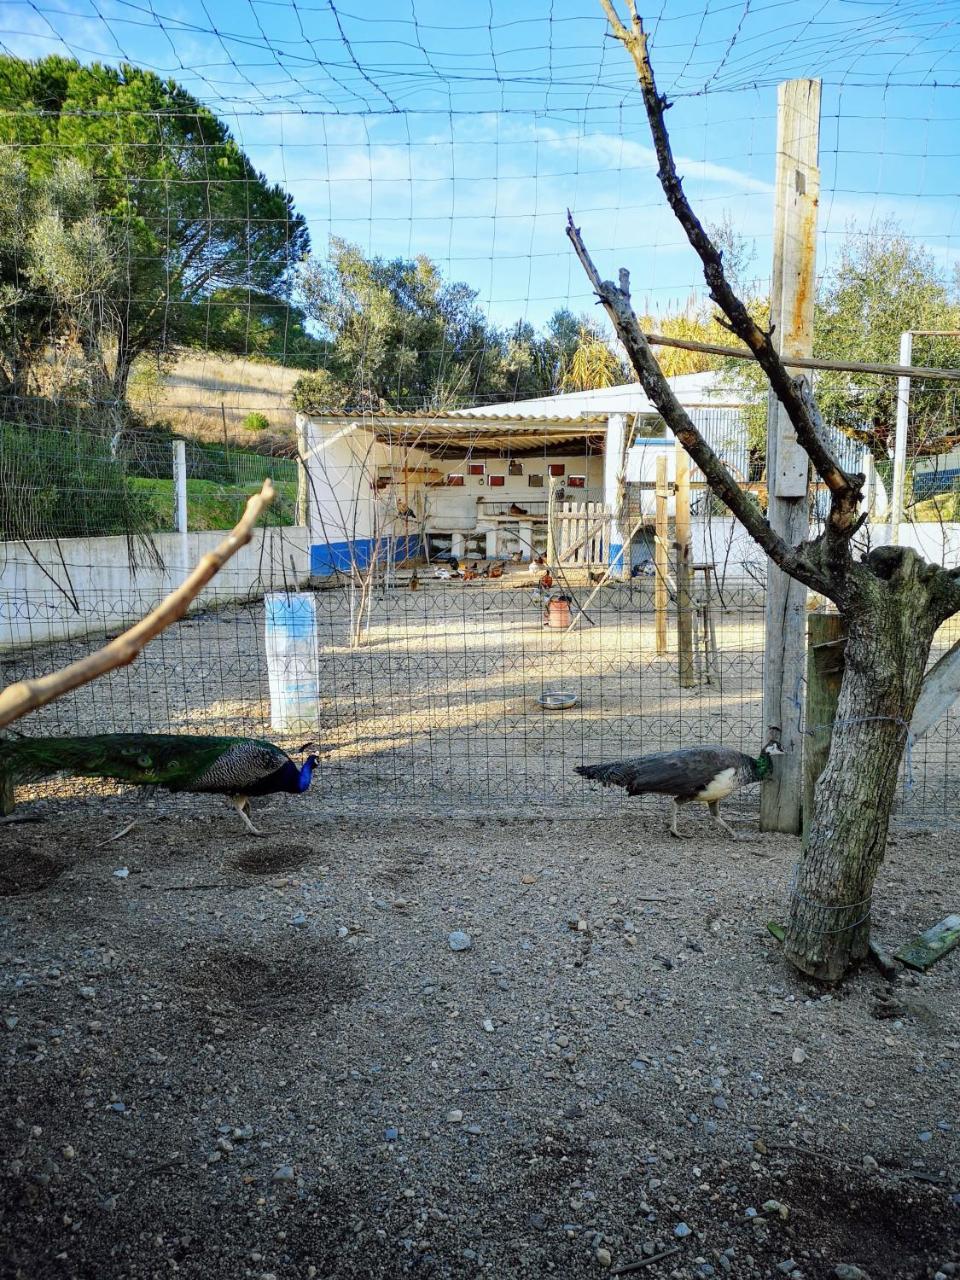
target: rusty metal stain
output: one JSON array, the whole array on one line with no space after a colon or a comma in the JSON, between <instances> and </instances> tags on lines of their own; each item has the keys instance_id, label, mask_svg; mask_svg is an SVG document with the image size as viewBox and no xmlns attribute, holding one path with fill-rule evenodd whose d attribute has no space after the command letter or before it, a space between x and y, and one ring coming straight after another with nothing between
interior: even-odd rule
<instances>
[{"instance_id":1,"label":"rusty metal stain","mask_svg":"<svg viewBox=\"0 0 960 1280\"><path fill-rule=\"evenodd\" d=\"M800 220L798 240L799 244L799 262L793 287L786 290L790 305L789 312L785 319L781 345L781 351L787 363L789 354L806 354L810 349L814 308L817 200L803 197L798 199Z\"/></svg>"}]
</instances>

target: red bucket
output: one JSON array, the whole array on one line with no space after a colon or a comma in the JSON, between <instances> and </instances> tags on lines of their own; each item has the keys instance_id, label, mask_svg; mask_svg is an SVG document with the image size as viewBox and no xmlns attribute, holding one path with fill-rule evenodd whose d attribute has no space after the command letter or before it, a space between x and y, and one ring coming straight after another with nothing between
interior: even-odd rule
<instances>
[{"instance_id":1,"label":"red bucket","mask_svg":"<svg viewBox=\"0 0 960 1280\"><path fill-rule=\"evenodd\" d=\"M565 599L551 599L547 605L546 618L546 623L548 627L565 630L570 626L572 616L569 602Z\"/></svg>"}]
</instances>

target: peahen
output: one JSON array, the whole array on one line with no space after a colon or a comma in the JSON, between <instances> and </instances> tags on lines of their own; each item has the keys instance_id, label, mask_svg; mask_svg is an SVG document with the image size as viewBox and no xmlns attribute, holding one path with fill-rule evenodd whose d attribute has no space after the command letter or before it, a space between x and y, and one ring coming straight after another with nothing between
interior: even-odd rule
<instances>
[{"instance_id":1,"label":"peahen","mask_svg":"<svg viewBox=\"0 0 960 1280\"><path fill-rule=\"evenodd\" d=\"M250 832L260 834L249 818L249 797L282 792L297 794L307 791L319 757L312 753L298 766L284 750L268 742L244 737L152 734L105 734L71 737L0 739L0 776L15 784L62 774L110 778L134 784L161 786L171 791L229 795Z\"/></svg>"},{"instance_id":2,"label":"peahen","mask_svg":"<svg viewBox=\"0 0 960 1280\"><path fill-rule=\"evenodd\" d=\"M607 786L616 785L624 787L630 795L655 793L673 796L670 834L679 837L677 822L681 805L695 801L706 803L713 818L734 840L739 837L720 814L719 803L740 788L763 779L771 772L771 757L784 754L778 744L770 742L756 758L731 748L707 746L680 749L617 762L577 766L576 773Z\"/></svg>"}]
</instances>

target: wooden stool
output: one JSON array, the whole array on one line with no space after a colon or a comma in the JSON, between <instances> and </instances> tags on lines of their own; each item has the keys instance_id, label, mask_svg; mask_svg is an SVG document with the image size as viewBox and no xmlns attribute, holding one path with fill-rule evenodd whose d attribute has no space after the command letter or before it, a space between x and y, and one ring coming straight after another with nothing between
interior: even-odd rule
<instances>
[{"instance_id":1,"label":"wooden stool","mask_svg":"<svg viewBox=\"0 0 960 1280\"><path fill-rule=\"evenodd\" d=\"M720 588L715 562L699 562L692 565L693 577L693 603L695 626L699 631L694 640L694 649L699 678L711 685L713 676L719 676L719 663L712 603L713 598L711 582L719 597ZM697 573L704 575L701 587L697 588Z\"/></svg>"}]
</instances>

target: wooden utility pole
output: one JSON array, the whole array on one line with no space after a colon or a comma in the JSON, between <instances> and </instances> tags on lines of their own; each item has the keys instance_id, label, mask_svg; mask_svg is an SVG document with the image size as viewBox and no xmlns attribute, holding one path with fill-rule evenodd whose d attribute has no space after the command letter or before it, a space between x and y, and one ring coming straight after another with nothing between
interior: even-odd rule
<instances>
[{"instance_id":1,"label":"wooden utility pole","mask_svg":"<svg viewBox=\"0 0 960 1280\"><path fill-rule=\"evenodd\" d=\"M656 460L654 563L655 571L655 616L656 654L661 656L667 653L667 622L669 557L668 534L668 500L670 492L667 479L668 461L666 454L660 454Z\"/></svg>"},{"instance_id":2,"label":"wooden utility pole","mask_svg":"<svg viewBox=\"0 0 960 1280\"><path fill-rule=\"evenodd\" d=\"M678 441L676 445L675 466L675 530L679 675L681 687L693 687L696 683L693 638L692 567L690 521L690 463L688 454Z\"/></svg>"},{"instance_id":3,"label":"wooden utility pole","mask_svg":"<svg viewBox=\"0 0 960 1280\"><path fill-rule=\"evenodd\" d=\"M815 281L815 248L819 186L818 151L820 111L820 81L804 79L781 83L778 89L778 132L771 305L774 344L789 366L789 355L810 356L812 351ZM806 588L769 562L767 575L763 715L764 739L778 741L786 754L776 758L773 774L762 784L760 826L766 831L800 832L802 759L798 704L805 657ZM771 391L767 421L768 520L773 530L793 547L808 536L809 458L800 446L786 412Z\"/></svg>"},{"instance_id":4,"label":"wooden utility pole","mask_svg":"<svg viewBox=\"0 0 960 1280\"><path fill-rule=\"evenodd\" d=\"M803 755L803 834L805 839L812 819L815 785L826 764L844 669L844 629L839 613L818 610L808 615L807 679Z\"/></svg>"}]
</instances>

